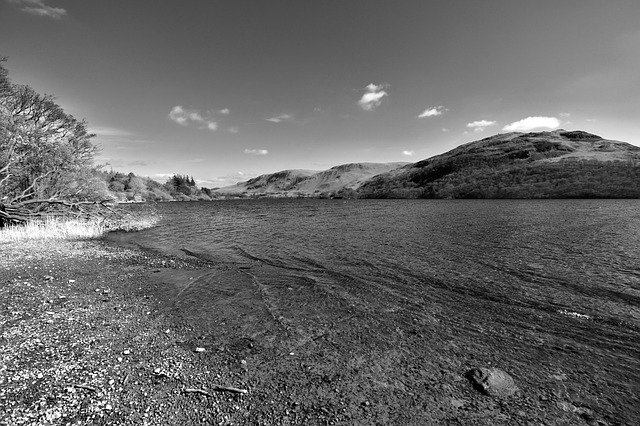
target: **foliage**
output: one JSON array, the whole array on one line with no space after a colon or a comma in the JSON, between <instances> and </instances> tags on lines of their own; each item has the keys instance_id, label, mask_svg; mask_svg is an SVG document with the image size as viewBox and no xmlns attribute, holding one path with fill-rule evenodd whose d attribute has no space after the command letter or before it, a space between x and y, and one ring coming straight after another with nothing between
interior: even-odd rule
<instances>
[{"instance_id":1,"label":"foliage","mask_svg":"<svg viewBox=\"0 0 640 426\"><path fill-rule=\"evenodd\" d=\"M89 134L85 123L64 112L51 95L41 95L28 86L15 84L10 81L2 59L0 63L0 227L5 223L18 223L51 213L62 214L69 212L76 215L82 213L87 205L101 205L111 197L105 183L96 176L96 170L93 164L97 149L91 142L93 135Z\"/></svg>"},{"instance_id":2,"label":"foliage","mask_svg":"<svg viewBox=\"0 0 640 426\"><path fill-rule=\"evenodd\" d=\"M112 170L108 172L101 172L100 175L106 184L113 197L121 202L164 201L190 201L201 200L206 201L211 200L213 194L211 190L207 188L198 188L193 177L185 175L176 174L169 178L165 184L161 184L151 178L138 176L133 173L126 174Z\"/></svg>"}]
</instances>

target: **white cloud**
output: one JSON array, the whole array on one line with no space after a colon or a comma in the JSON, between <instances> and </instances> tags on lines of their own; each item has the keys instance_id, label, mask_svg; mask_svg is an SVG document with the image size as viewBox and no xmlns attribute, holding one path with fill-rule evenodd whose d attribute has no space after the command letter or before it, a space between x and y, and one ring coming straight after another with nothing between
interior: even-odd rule
<instances>
[{"instance_id":1,"label":"white cloud","mask_svg":"<svg viewBox=\"0 0 640 426\"><path fill-rule=\"evenodd\" d=\"M403 153L403 155L408 156L412 156L414 155L414 151L412 150L405 150L401 153Z\"/></svg>"},{"instance_id":2,"label":"white cloud","mask_svg":"<svg viewBox=\"0 0 640 426\"><path fill-rule=\"evenodd\" d=\"M449 132L449 129L447 128L442 128L441 131L447 133L445 132Z\"/></svg>"},{"instance_id":3,"label":"white cloud","mask_svg":"<svg viewBox=\"0 0 640 426\"><path fill-rule=\"evenodd\" d=\"M472 129L476 132L481 132L485 130L488 127L492 126L496 124L496 121L481 120L477 120L469 123L465 126Z\"/></svg>"},{"instance_id":4,"label":"white cloud","mask_svg":"<svg viewBox=\"0 0 640 426\"><path fill-rule=\"evenodd\" d=\"M226 115L230 114L230 110L228 108L224 108L219 111L221 114Z\"/></svg>"},{"instance_id":5,"label":"white cloud","mask_svg":"<svg viewBox=\"0 0 640 426\"><path fill-rule=\"evenodd\" d=\"M417 118L433 117L441 115L445 112L449 110L443 106L439 105L441 106L430 107L424 110Z\"/></svg>"},{"instance_id":6,"label":"white cloud","mask_svg":"<svg viewBox=\"0 0 640 426\"><path fill-rule=\"evenodd\" d=\"M389 94L384 90L384 85L377 85L372 83L366 86L366 91L358 102L359 105L363 110L370 111L372 110L381 104L383 98Z\"/></svg>"},{"instance_id":7,"label":"white cloud","mask_svg":"<svg viewBox=\"0 0 640 426\"><path fill-rule=\"evenodd\" d=\"M254 155L258 155L263 156L268 154L268 150L264 149L245 149L244 152L245 154Z\"/></svg>"},{"instance_id":8,"label":"white cloud","mask_svg":"<svg viewBox=\"0 0 640 426\"><path fill-rule=\"evenodd\" d=\"M236 134L239 132L239 128L235 126L230 126L232 127L228 127L228 129L227 129L229 133Z\"/></svg>"},{"instance_id":9,"label":"white cloud","mask_svg":"<svg viewBox=\"0 0 640 426\"><path fill-rule=\"evenodd\" d=\"M194 124L198 125L202 128L206 128L212 131L217 130L218 126L216 122L203 117L202 113L196 110L185 108L179 105L172 107L168 117L173 121L181 125L186 126L190 124Z\"/></svg>"},{"instance_id":10,"label":"white cloud","mask_svg":"<svg viewBox=\"0 0 640 426\"><path fill-rule=\"evenodd\" d=\"M569 113L561 112L563 113L559 113L559 116L563 118L567 118L571 116L571 114Z\"/></svg>"},{"instance_id":11,"label":"white cloud","mask_svg":"<svg viewBox=\"0 0 640 426\"><path fill-rule=\"evenodd\" d=\"M531 116L515 122L514 122L503 127L502 131L511 132L525 132L530 131L536 129L554 129L559 127L560 123L558 119L554 117L547 117L539 116L531 117Z\"/></svg>"},{"instance_id":12,"label":"white cloud","mask_svg":"<svg viewBox=\"0 0 640 426\"><path fill-rule=\"evenodd\" d=\"M54 19L59 19L66 15L67 11L62 8L58 8L46 5L44 0L7 0L11 3L17 4L21 9L23 11L27 13L39 16L48 17Z\"/></svg>"},{"instance_id":13,"label":"white cloud","mask_svg":"<svg viewBox=\"0 0 640 426\"><path fill-rule=\"evenodd\" d=\"M288 121L292 119L293 119L293 115L284 113L276 116L265 119L267 121L275 123L279 123L284 121Z\"/></svg>"}]
</instances>

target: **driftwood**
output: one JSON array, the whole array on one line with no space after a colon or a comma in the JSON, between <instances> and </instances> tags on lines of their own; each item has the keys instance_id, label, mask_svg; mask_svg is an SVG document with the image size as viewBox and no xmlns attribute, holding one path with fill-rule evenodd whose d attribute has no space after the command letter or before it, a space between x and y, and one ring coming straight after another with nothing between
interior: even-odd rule
<instances>
[{"instance_id":1,"label":"driftwood","mask_svg":"<svg viewBox=\"0 0 640 426\"><path fill-rule=\"evenodd\" d=\"M232 387L223 386L217 385L213 385L212 390L216 391L237 393L240 394L247 394L249 390ZM209 397L213 396L208 392L206 390L194 388L186 388L182 391L185 393L197 393Z\"/></svg>"}]
</instances>

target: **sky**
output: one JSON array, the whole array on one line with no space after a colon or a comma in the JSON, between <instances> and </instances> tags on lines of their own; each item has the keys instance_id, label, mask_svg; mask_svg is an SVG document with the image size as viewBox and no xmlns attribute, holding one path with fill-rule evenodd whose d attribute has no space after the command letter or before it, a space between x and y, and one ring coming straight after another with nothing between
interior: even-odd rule
<instances>
[{"instance_id":1,"label":"sky","mask_svg":"<svg viewBox=\"0 0 640 426\"><path fill-rule=\"evenodd\" d=\"M461 144L508 131L540 131L558 128L582 130L640 146L640 0L444 0L440 1L272 0L195 1L183 0L0 0L0 56L8 57L6 64L13 81L55 96L59 104L75 117L86 119L102 151L97 160L108 168L163 180L172 173L189 174L202 186L221 187L262 174L287 169L323 169L350 162L418 161L449 150Z\"/></svg>"}]
</instances>

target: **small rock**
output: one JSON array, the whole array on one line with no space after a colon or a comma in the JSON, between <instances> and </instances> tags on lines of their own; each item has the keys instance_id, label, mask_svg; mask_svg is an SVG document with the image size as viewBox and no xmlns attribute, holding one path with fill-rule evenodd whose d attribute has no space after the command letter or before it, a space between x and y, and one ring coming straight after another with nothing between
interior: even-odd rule
<instances>
[{"instance_id":1,"label":"small rock","mask_svg":"<svg viewBox=\"0 0 640 426\"><path fill-rule=\"evenodd\" d=\"M74 279L70 279L69 278L68 283L74 283L77 281Z\"/></svg>"},{"instance_id":2,"label":"small rock","mask_svg":"<svg viewBox=\"0 0 640 426\"><path fill-rule=\"evenodd\" d=\"M513 379L509 374L502 370L497 368L478 368L469 371L466 375L476 389L492 397L506 397L515 393L517 388Z\"/></svg>"},{"instance_id":3,"label":"small rock","mask_svg":"<svg viewBox=\"0 0 640 426\"><path fill-rule=\"evenodd\" d=\"M112 405L110 404L106 404L105 409L108 410L112 410Z\"/></svg>"},{"instance_id":4,"label":"small rock","mask_svg":"<svg viewBox=\"0 0 640 426\"><path fill-rule=\"evenodd\" d=\"M200 353L205 352L205 348L201 347L196 347L195 349L195 353L196 352Z\"/></svg>"},{"instance_id":5,"label":"small rock","mask_svg":"<svg viewBox=\"0 0 640 426\"><path fill-rule=\"evenodd\" d=\"M42 278L46 281L52 281L54 278L55 277L48 275L46 275Z\"/></svg>"},{"instance_id":6,"label":"small rock","mask_svg":"<svg viewBox=\"0 0 640 426\"><path fill-rule=\"evenodd\" d=\"M455 408L457 409L463 407L465 404L465 402L459 399L451 398L451 405Z\"/></svg>"},{"instance_id":7,"label":"small rock","mask_svg":"<svg viewBox=\"0 0 640 426\"><path fill-rule=\"evenodd\" d=\"M125 349L123 352L124 355L128 355L132 352L128 349Z\"/></svg>"}]
</instances>

